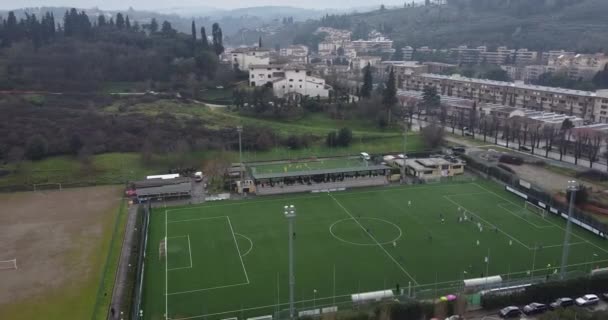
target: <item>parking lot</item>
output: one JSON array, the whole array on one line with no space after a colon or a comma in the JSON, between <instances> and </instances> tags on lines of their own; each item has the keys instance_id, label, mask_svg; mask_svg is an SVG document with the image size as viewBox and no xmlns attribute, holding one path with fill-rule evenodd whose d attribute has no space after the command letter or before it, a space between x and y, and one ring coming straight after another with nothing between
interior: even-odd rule
<instances>
[{"instance_id":1,"label":"parking lot","mask_svg":"<svg viewBox=\"0 0 608 320\"><path fill-rule=\"evenodd\" d=\"M482 310L478 311L475 311L468 314L466 318L468 320L496 320L503 319L498 316L499 310L489 311ZM608 311L608 303L604 301L600 301L599 304L592 307L588 307L588 310L597 311ZM540 317L538 315L534 316L527 316L523 315L518 318L511 318L514 319L536 320ZM578 307L573 307L576 308Z\"/></svg>"}]
</instances>

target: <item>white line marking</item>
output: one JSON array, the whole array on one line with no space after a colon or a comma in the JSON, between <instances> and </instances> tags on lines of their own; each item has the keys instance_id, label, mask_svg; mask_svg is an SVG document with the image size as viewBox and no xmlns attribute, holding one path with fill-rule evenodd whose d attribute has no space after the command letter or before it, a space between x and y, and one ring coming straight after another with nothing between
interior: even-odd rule
<instances>
[{"instance_id":1,"label":"white line marking","mask_svg":"<svg viewBox=\"0 0 608 320\"><path fill-rule=\"evenodd\" d=\"M507 233L495 225L480 217L479 215L468 209L466 207L451 199L450 200L450 196L447 195L442 197L446 198L445 199L460 207L461 207L467 210L467 212L473 215L478 219L482 221L488 225L495 228L499 231L515 241L529 250L532 249L527 245L525 244L515 237Z\"/></svg>"},{"instance_id":2,"label":"white line marking","mask_svg":"<svg viewBox=\"0 0 608 320\"><path fill-rule=\"evenodd\" d=\"M237 233L234 234L244 238L249 241L250 245L250 247L242 256L244 257L249 254L252 250L254 245L253 246L253 241L248 237L244 235Z\"/></svg>"},{"instance_id":3,"label":"white line marking","mask_svg":"<svg viewBox=\"0 0 608 320\"><path fill-rule=\"evenodd\" d=\"M233 287L247 285L250 283L248 282L242 282L244 283L233 284L229 285L212 287L208 288L198 289L185 291L169 293L166 295L177 295L190 293L206 291L218 289Z\"/></svg>"},{"instance_id":4,"label":"white line marking","mask_svg":"<svg viewBox=\"0 0 608 320\"><path fill-rule=\"evenodd\" d=\"M188 243L188 247L190 262L190 268L194 267L193 266L192 253L190 239L189 235L187 235Z\"/></svg>"},{"instance_id":5,"label":"white line marking","mask_svg":"<svg viewBox=\"0 0 608 320\"><path fill-rule=\"evenodd\" d=\"M394 258L379 242L371 233L367 232L367 230L338 200L331 194L328 195L349 215L360 227L364 232L368 234L371 238L389 257L413 282L416 286L418 283L405 269L402 265L397 262Z\"/></svg>"},{"instance_id":6,"label":"white line marking","mask_svg":"<svg viewBox=\"0 0 608 320\"><path fill-rule=\"evenodd\" d=\"M240 260L246 277L247 283L248 285L249 283L249 281L247 272L243 261L242 256L240 252L234 231L232 226L231 221L229 217L225 217L228 221L233 237L234 241L239 257Z\"/></svg>"},{"instance_id":7,"label":"white line marking","mask_svg":"<svg viewBox=\"0 0 608 320\"><path fill-rule=\"evenodd\" d=\"M223 218L227 217L225 216L218 216L216 217L209 217L195 218L191 219L179 220L170 221L167 223L176 223L193 221L206 220Z\"/></svg>"},{"instance_id":8,"label":"white line marking","mask_svg":"<svg viewBox=\"0 0 608 320\"><path fill-rule=\"evenodd\" d=\"M169 271L185 269L191 269L193 266L192 253L189 235L183 235L181 236L176 236L170 237L167 239L176 238L187 238L188 244L189 258L190 264L189 266L181 267L170 268L168 269Z\"/></svg>"},{"instance_id":9,"label":"white line marking","mask_svg":"<svg viewBox=\"0 0 608 320\"><path fill-rule=\"evenodd\" d=\"M552 225L548 225L540 226L530 221L518 214L509 209L504 206L504 203L500 203L496 205L502 209L519 218L523 220L534 227L538 229L553 228L555 228L556 227ZM507 203L508 205L512 205L511 203ZM527 209L523 208L521 208L525 210ZM520 208L522 207L517 207Z\"/></svg>"},{"instance_id":10,"label":"white line marking","mask_svg":"<svg viewBox=\"0 0 608 320\"><path fill-rule=\"evenodd\" d=\"M573 235L581 240L582 240L602 251L608 254L608 250L605 249L593 243L586 239L581 237L574 233L572 233ZM484 190L488 191L488 192L493 194L506 201L514 204L517 205L517 204L510 200L505 198L490 190L476 183L472 183L475 185ZM549 222L554 225L558 228L564 231L566 230L562 227L556 224L548 219Z\"/></svg>"},{"instance_id":11,"label":"white line marking","mask_svg":"<svg viewBox=\"0 0 608 320\"><path fill-rule=\"evenodd\" d=\"M169 319L168 306L168 261L169 257L168 252L168 238L167 240L168 233L168 222L167 224L168 218L168 212L169 211L165 210L165 244L167 252L165 259L165 265L166 269L165 274L165 305L165 319L167 320Z\"/></svg>"},{"instance_id":12,"label":"white line marking","mask_svg":"<svg viewBox=\"0 0 608 320\"><path fill-rule=\"evenodd\" d=\"M556 245L542 246L543 249L550 248L564 247L563 246L563 244L560 244ZM587 242L582 241L580 242L570 243L570 246L585 244L587 244Z\"/></svg>"}]
</instances>

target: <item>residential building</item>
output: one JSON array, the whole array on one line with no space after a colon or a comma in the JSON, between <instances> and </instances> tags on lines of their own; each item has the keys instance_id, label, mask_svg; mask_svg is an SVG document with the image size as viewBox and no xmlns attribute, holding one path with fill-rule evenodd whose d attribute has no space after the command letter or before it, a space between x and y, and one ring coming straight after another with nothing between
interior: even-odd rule
<instances>
[{"instance_id":1,"label":"residential building","mask_svg":"<svg viewBox=\"0 0 608 320\"><path fill-rule=\"evenodd\" d=\"M405 77L405 76L416 73L428 73L428 66L420 63L416 61L381 61L377 66L376 71L378 78L384 81L387 79L391 69L393 70L396 78L398 87L400 86Z\"/></svg>"},{"instance_id":2,"label":"residential building","mask_svg":"<svg viewBox=\"0 0 608 320\"><path fill-rule=\"evenodd\" d=\"M528 108L543 111L547 111L577 116L590 121L601 121L595 112L598 96L596 92L585 91L530 85L522 82L505 82L463 77L459 75L447 76L435 74L412 74L405 78L401 88L408 90L421 90L426 86L435 86L440 94L470 99L479 102L496 103L521 108Z\"/></svg>"},{"instance_id":3,"label":"residential building","mask_svg":"<svg viewBox=\"0 0 608 320\"><path fill-rule=\"evenodd\" d=\"M515 54L515 64L520 66L524 65L537 64L539 56L538 57L538 52L532 51L527 50L529 49L521 48L523 49L518 49Z\"/></svg>"},{"instance_id":4,"label":"residential building","mask_svg":"<svg viewBox=\"0 0 608 320\"><path fill-rule=\"evenodd\" d=\"M307 57L309 54L309 50L307 46L303 45L291 45L285 48L281 48L279 52L281 57L282 56L288 56L303 57Z\"/></svg>"},{"instance_id":5,"label":"residential building","mask_svg":"<svg viewBox=\"0 0 608 320\"><path fill-rule=\"evenodd\" d=\"M481 57L481 63L496 65L502 65L508 62L512 62L513 58L515 54L515 50L511 49L506 49L508 48L504 47L498 47L496 51L483 51L480 53Z\"/></svg>"},{"instance_id":6,"label":"residential building","mask_svg":"<svg viewBox=\"0 0 608 320\"><path fill-rule=\"evenodd\" d=\"M373 56L357 56L356 58L352 60L353 68L355 70L361 70L367 66L368 64L374 67L378 66L382 60L381 57Z\"/></svg>"},{"instance_id":7,"label":"residential building","mask_svg":"<svg viewBox=\"0 0 608 320\"><path fill-rule=\"evenodd\" d=\"M425 181L434 180L438 180L445 177L450 177L464 173L464 163L461 161L456 159L451 161L441 158L421 158L419 159L409 159L405 160L405 170L407 175L412 176ZM394 161L399 165L402 165L403 160L399 159Z\"/></svg>"},{"instance_id":8,"label":"residential building","mask_svg":"<svg viewBox=\"0 0 608 320\"><path fill-rule=\"evenodd\" d=\"M270 50L263 48L254 47L252 48L239 48L232 50L231 55L231 64L233 68L237 68L242 71L248 71L250 65L261 64L270 64Z\"/></svg>"},{"instance_id":9,"label":"residential building","mask_svg":"<svg viewBox=\"0 0 608 320\"><path fill-rule=\"evenodd\" d=\"M275 96L282 98L289 96L309 96L313 97L317 96L324 97L328 97L331 87L326 84L324 79L312 75L312 73L306 66L300 65L250 65L249 70L250 74L249 79L250 86L258 86L271 85Z\"/></svg>"},{"instance_id":10,"label":"residential building","mask_svg":"<svg viewBox=\"0 0 608 320\"><path fill-rule=\"evenodd\" d=\"M383 37L380 37L369 40L357 40L351 42L353 48L358 54L363 53L375 52L388 53L394 53L396 49L393 49L393 41L389 39Z\"/></svg>"},{"instance_id":11,"label":"residential building","mask_svg":"<svg viewBox=\"0 0 608 320\"><path fill-rule=\"evenodd\" d=\"M407 61L411 61L413 58L414 49L410 46L407 46L401 49L403 57L403 60Z\"/></svg>"},{"instance_id":12,"label":"residential building","mask_svg":"<svg viewBox=\"0 0 608 320\"><path fill-rule=\"evenodd\" d=\"M458 67L456 64L452 64L436 62L423 62L422 64L427 66L428 68L428 73L437 73L439 74L450 73Z\"/></svg>"},{"instance_id":13,"label":"residential building","mask_svg":"<svg viewBox=\"0 0 608 320\"><path fill-rule=\"evenodd\" d=\"M457 60L459 64L478 64L482 59L482 53L487 52L487 47L483 46L480 46L476 48L469 48L465 45L449 50L457 55Z\"/></svg>"},{"instance_id":14,"label":"residential building","mask_svg":"<svg viewBox=\"0 0 608 320\"><path fill-rule=\"evenodd\" d=\"M563 55L572 55L576 54L574 52L570 52L563 50L550 50L552 51L542 52L541 59L541 63L546 65L550 62L549 61Z\"/></svg>"},{"instance_id":15,"label":"residential building","mask_svg":"<svg viewBox=\"0 0 608 320\"><path fill-rule=\"evenodd\" d=\"M522 72L523 70L521 67L512 65L503 65L502 64L501 69L505 71L511 80L521 80L522 76Z\"/></svg>"},{"instance_id":16,"label":"residential building","mask_svg":"<svg viewBox=\"0 0 608 320\"><path fill-rule=\"evenodd\" d=\"M583 80L587 81L592 79L597 73L605 68L608 63L608 56L601 54L565 54L555 57L551 57L548 62L548 67L553 67L560 71L564 72L571 80Z\"/></svg>"},{"instance_id":17,"label":"residential building","mask_svg":"<svg viewBox=\"0 0 608 320\"><path fill-rule=\"evenodd\" d=\"M608 123L608 90L600 90L596 91L597 97L594 110L595 111L594 118L596 122Z\"/></svg>"}]
</instances>

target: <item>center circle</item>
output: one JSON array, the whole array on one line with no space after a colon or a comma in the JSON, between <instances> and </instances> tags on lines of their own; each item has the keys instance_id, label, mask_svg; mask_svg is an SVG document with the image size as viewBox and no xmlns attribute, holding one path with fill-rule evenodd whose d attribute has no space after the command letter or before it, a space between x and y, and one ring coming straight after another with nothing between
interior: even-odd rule
<instances>
[{"instance_id":1,"label":"center circle","mask_svg":"<svg viewBox=\"0 0 608 320\"><path fill-rule=\"evenodd\" d=\"M331 235L338 240L349 244L361 246L371 246L392 244L401 238L403 233L401 228L394 223L380 218L364 217L358 218L349 218L338 220L330 225L329 230ZM360 236L362 231L366 236Z\"/></svg>"}]
</instances>

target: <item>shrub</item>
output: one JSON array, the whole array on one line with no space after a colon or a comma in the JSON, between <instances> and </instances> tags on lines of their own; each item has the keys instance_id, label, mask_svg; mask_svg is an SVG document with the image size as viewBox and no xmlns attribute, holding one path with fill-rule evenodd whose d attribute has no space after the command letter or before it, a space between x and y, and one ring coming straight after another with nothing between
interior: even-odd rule
<instances>
[{"instance_id":1,"label":"shrub","mask_svg":"<svg viewBox=\"0 0 608 320\"><path fill-rule=\"evenodd\" d=\"M595 170L588 170L586 171L577 173L576 176L578 178L583 178L594 181L608 181L608 173L603 171Z\"/></svg>"},{"instance_id":2,"label":"shrub","mask_svg":"<svg viewBox=\"0 0 608 320\"><path fill-rule=\"evenodd\" d=\"M524 162L523 158L517 156L509 155L501 155L499 159L499 162L508 163L508 164L517 165L522 165Z\"/></svg>"}]
</instances>

